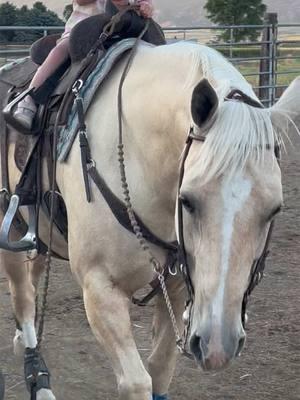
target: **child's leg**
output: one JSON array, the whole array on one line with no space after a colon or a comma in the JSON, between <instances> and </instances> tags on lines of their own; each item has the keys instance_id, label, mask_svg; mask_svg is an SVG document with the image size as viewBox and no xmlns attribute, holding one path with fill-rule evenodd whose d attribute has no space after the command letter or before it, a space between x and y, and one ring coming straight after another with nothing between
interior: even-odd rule
<instances>
[{"instance_id":1,"label":"child's leg","mask_svg":"<svg viewBox=\"0 0 300 400\"><path fill-rule=\"evenodd\" d=\"M42 65L38 69L30 84L30 88L39 88L46 80L48 78L56 71L58 67L64 63L69 57L69 39L65 38L58 43L52 50Z\"/></svg>"},{"instance_id":2,"label":"child's leg","mask_svg":"<svg viewBox=\"0 0 300 400\"><path fill-rule=\"evenodd\" d=\"M33 78L29 88L38 88L66 61L69 55L69 41L68 37L60 41L56 46L49 54L45 61L38 69L36 73ZM37 108L34 101L30 95L27 95L23 100L18 103L18 107L14 114L15 118L27 129L31 129L33 120L36 113Z\"/></svg>"}]
</instances>

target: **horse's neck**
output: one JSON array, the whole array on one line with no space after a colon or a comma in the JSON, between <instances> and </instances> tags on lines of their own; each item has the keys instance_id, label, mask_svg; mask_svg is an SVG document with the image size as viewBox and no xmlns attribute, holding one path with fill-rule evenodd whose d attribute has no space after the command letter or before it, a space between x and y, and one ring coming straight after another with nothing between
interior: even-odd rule
<instances>
[{"instance_id":1,"label":"horse's neck","mask_svg":"<svg viewBox=\"0 0 300 400\"><path fill-rule=\"evenodd\" d=\"M174 239L174 217L179 164L190 122L190 111L189 111L191 91L182 92L179 86L180 80L174 77L157 73L157 77L150 82L147 82L147 74L140 65L141 61L138 57L124 85L123 102L123 110L125 158L127 176L134 206L137 212L149 227L166 240ZM89 114L89 125L92 137L92 151L99 167L112 189L118 196L122 198L117 150L118 126L115 100L122 66L103 89L102 93L95 100ZM104 114L101 110L110 110L109 115ZM98 118L101 112L103 118Z\"/></svg>"},{"instance_id":2,"label":"horse's neck","mask_svg":"<svg viewBox=\"0 0 300 400\"><path fill-rule=\"evenodd\" d=\"M134 121L133 125L127 127L125 134L125 155L130 186L134 189L132 193L137 210L145 219L145 223L152 225L153 229L167 239L174 239L174 218L180 160L189 126L189 120L182 115L188 115L186 111L170 104L170 100L161 98L153 99L154 103L153 110L148 104L148 110L145 109L145 114L139 113Z\"/></svg>"}]
</instances>

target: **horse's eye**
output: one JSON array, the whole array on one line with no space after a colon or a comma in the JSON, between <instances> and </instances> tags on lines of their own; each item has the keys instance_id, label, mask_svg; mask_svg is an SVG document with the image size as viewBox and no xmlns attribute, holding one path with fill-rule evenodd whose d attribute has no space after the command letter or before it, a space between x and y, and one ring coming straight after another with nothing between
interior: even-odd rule
<instances>
[{"instance_id":1,"label":"horse's eye","mask_svg":"<svg viewBox=\"0 0 300 400\"><path fill-rule=\"evenodd\" d=\"M183 207L185 208L185 210L191 214L194 212L194 207L191 202L186 196L180 195L179 198Z\"/></svg>"}]
</instances>

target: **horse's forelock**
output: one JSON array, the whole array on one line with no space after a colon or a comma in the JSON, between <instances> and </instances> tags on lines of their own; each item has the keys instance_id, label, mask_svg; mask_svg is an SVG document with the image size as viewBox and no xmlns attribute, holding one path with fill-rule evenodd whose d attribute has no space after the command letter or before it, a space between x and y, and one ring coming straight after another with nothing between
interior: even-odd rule
<instances>
[{"instance_id":1,"label":"horse's forelock","mask_svg":"<svg viewBox=\"0 0 300 400\"><path fill-rule=\"evenodd\" d=\"M264 159L265 153L270 151L275 155L275 146L282 143L282 133L274 128L272 122L270 109L261 109L252 107L244 103L234 100L223 102L219 108L216 120L206 136L206 140L201 149L201 155L197 162L198 173L200 173L204 183L223 174L231 175L235 172L243 169L250 158L257 163L261 163Z\"/></svg>"}]
</instances>

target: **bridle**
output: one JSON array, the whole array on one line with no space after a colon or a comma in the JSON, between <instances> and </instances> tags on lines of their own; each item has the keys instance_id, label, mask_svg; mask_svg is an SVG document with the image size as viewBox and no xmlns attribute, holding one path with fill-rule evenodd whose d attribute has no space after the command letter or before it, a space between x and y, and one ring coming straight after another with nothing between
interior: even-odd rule
<instances>
[{"instance_id":1,"label":"bridle","mask_svg":"<svg viewBox=\"0 0 300 400\"><path fill-rule=\"evenodd\" d=\"M147 242L152 237L157 244L157 237L145 227L134 211L131 201L130 193L127 181L124 153L122 116L123 110L122 93L123 85L136 53L138 44L145 31L143 31L136 40L135 44L127 61L122 75L120 81L118 92L118 123L119 127L118 148L118 157L124 204L120 201L115 202L121 207L123 218L118 218L118 213L114 212L115 208L108 202L109 206L120 223L135 234L141 248L148 258L150 263L157 275L157 279L164 298L174 331L177 347L181 354L193 359L193 356L186 350L186 346L191 322L191 311L194 301L194 288L188 263L184 240L183 219L183 205L182 200L179 195L184 176L185 168L185 163L194 140L204 142L206 136L197 134L192 126L190 130L185 145L179 171L177 212L178 222L177 220L178 243L171 243L171 250L169 242L162 246L165 250L169 248L169 254L173 260L170 265L168 260L165 266L162 265L152 252ZM186 310L188 314L185 331L183 337L180 333L168 292L165 280L167 275L166 270L167 267L171 275L176 275L176 266L174 274L172 270L177 260L185 282L188 293L188 298L186 304ZM83 174L90 177L98 189L103 195L103 183L97 170L91 154L86 133L86 126L84 122L84 115L80 110L82 106L82 100L78 92L76 96L77 102L79 119L81 122L79 130L84 137L84 141L80 141L82 149L81 153L82 159ZM259 259L254 262L252 268L249 280L249 284L243 300L242 311L242 321L245 322L245 313L247 301L253 289L260 281L264 267L264 262L268 252L268 245L271 237L272 227L271 225L263 253ZM235 89L225 98L225 101L239 101L257 108L262 108L262 104L251 98L240 91ZM157 287L141 301L133 303L144 305L157 293ZM88 179L84 179L87 198L90 192ZM127 215L128 221L124 225L124 215Z\"/></svg>"},{"instance_id":2,"label":"bridle","mask_svg":"<svg viewBox=\"0 0 300 400\"><path fill-rule=\"evenodd\" d=\"M149 259L149 261L157 275L159 284L143 299L134 303L144 305L155 296L159 285L163 294L174 331L177 347L181 354L193 360L193 356L188 352L186 348L191 322L191 312L194 302L194 296L195 292L191 276L191 272L188 264L184 238L183 219L183 204L180 195L180 190L183 181L185 169L185 163L187 159L192 145L194 141L204 142L207 137L196 132L194 127L191 127L187 137L179 170L177 209L177 224L178 242L173 243L164 245L162 247L169 250L169 255L173 261L169 264L168 259L165 266L161 265L159 261L152 252L147 242L152 236L152 243L158 244L156 236L146 228L147 228L137 216L132 206L129 189L127 182L124 152L122 118L122 87L131 64L134 57L139 40L138 38L121 77L118 94L118 111L119 133L118 156L122 186L124 197L124 204L120 201L116 201L117 207L121 207L123 217L119 218L114 206L108 200L108 204L119 222L128 230L132 230L136 237L142 249ZM167 289L165 280L167 275L167 269L171 275L176 275L176 266L174 273L173 268L177 260L180 266L180 270L185 281L188 294L185 312L186 317L184 335L181 336ZM249 284L244 296L242 306L242 320L244 325L247 301L252 291L260 281L262 277L266 258L268 254L268 247L271 237L273 222L270 227L264 249L260 258L254 261L249 278ZM103 194L103 183L97 170L92 158L86 134L86 127L84 121L84 115L78 110L82 126L81 131L85 138L85 145L80 145L86 150L82 152L82 159L83 169L90 177L94 182L99 191ZM239 90L234 90L226 97L225 101L240 101L257 108L263 108L260 103L252 99ZM275 153L279 160L279 146L276 146ZM82 100L77 93L77 101L79 106ZM124 215L128 215L128 221L124 225ZM89 194L89 187L85 187L86 193Z\"/></svg>"},{"instance_id":3,"label":"bridle","mask_svg":"<svg viewBox=\"0 0 300 400\"><path fill-rule=\"evenodd\" d=\"M132 205L129 188L127 181L124 151L122 113L123 115L123 102L122 98L123 86L126 78L136 54L139 42L148 28L149 21L147 21L144 29L137 38L129 56L121 77L118 90L118 156L124 203L121 208L127 216L129 224L125 224L127 229L131 227L132 232L134 233L143 251L147 256L156 274L166 304L173 328L178 349L184 355L190 358L194 357L186 350L186 346L191 322L191 311L193 306L195 293L190 270L188 263L184 239L183 218L183 204L180 195L180 189L183 181L185 169L185 163L187 159L192 145L194 141L199 141L204 142L206 137L195 132L195 128L191 127L185 145L179 171L177 207L177 221L178 243L171 243L171 249L169 255L173 261L170 265L166 264L165 268L154 255L146 241L145 231L157 242L155 236L147 229L142 229L142 224L135 212ZM171 275L175 275L172 269L176 262L179 262L181 272L185 281L188 294L188 298L186 304L186 310L188 314L186 323L186 327L183 337L180 333L167 289L165 279L167 266ZM75 93L78 101L78 114L81 115L81 133L84 137L84 141L80 141L82 149L81 154L86 193L88 200L90 191L88 181L88 174L102 194L102 182L92 158L86 134L86 126L84 122L84 115L80 110L82 106L82 100L79 95ZM251 293L262 277L266 258L268 254L268 247L273 227L273 222L270 227L264 249L260 258L254 261L249 278L249 284L244 296L242 306L242 320L244 325L247 301ZM263 108L262 104L248 96L238 89L234 89L226 96L225 101L237 101L242 102L256 108ZM138 304L146 305L145 301L153 298L153 294L158 293L155 289ZM279 146L276 146L275 153L279 160ZM123 218L117 218L120 222ZM169 248L168 242L166 247Z\"/></svg>"},{"instance_id":4,"label":"bridle","mask_svg":"<svg viewBox=\"0 0 300 400\"><path fill-rule=\"evenodd\" d=\"M180 193L185 171L185 164L189 154L192 145L194 141L205 142L207 136L196 133L194 127L191 127L187 137L180 166L177 201L177 225L179 252L179 256L180 268L183 275L189 296L186 304L189 308L190 312L194 302L194 296L195 292L190 269L187 259L187 254L185 246L184 233L183 208L183 202ZM274 221L272 221L269 228L264 248L260 257L253 262L250 273L248 286L243 298L241 312L243 326L245 327L246 313L246 309L249 298L253 290L260 282L263 276L265 267L265 262L269 252L268 250L274 226ZM248 96L238 89L233 89L224 100L226 101L239 101L256 108L263 108L262 104ZM280 161L280 148L278 144L275 145L275 155L278 161ZM190 314L187 322L189 327L190 321Z\"/></svg>"}]
</instances>

